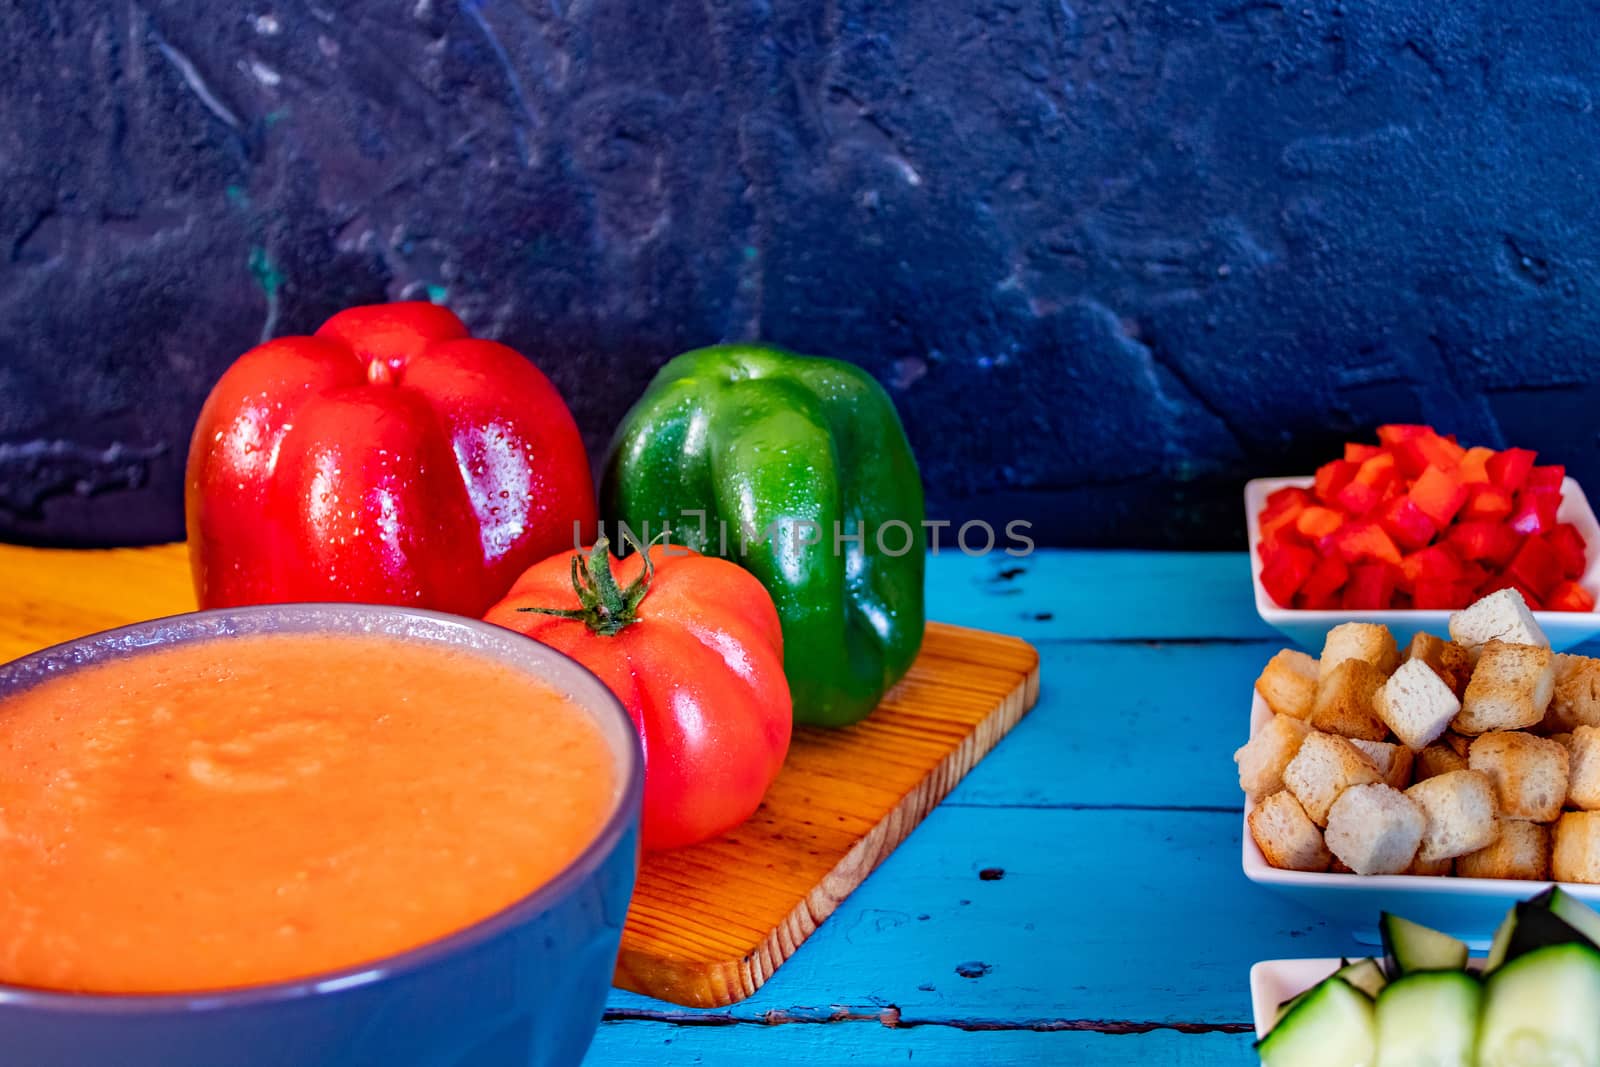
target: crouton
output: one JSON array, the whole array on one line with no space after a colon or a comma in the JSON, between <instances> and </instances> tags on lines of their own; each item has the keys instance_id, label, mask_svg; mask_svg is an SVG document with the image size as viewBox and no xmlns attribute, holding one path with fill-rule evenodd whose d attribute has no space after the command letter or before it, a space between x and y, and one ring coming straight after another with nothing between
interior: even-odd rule
<instances>
[{"instance_id":1,"label":"crouton","mask_svg":"<svg viewBox=\"0 0 1600 1067\"><path fill-rule=\"evenodd\" d=\"M1533 616L1521 594L1514 589L1506 588L1488 595L1450 616L1448 626L1452 638L1476 661L1489 641L1498 640L1503 642L1550 648L1548 639Z\"/></svg>"},{"instance_id":2,"label":"crouton","mask_svg":"<svg viewBox=\"0 0 1600 1067\"><path fill-rule=\"evenodd\" d=\"M1361 660L1370 664L1387 677L1399 664L1399 651L1391 631L1385 625L1350 622L1335 627L1328 632L1319 664L1320 679L1327 680L1341 663L1351 659Z\"/></svg>"},{"instance_id":3,"label":"crouton","mask_svg":"<svg viewBox=\"0 0 1600 1067\"><path fill-rule=\"evenodd\" d=\"M1451 875L1454 869L1455 861L1449 858L1428 862L1414 858L1411 864L1403 873L1416 876L1442 877Z\"/></svg>"},{"instance_id":4,"label":"crouton","mask_svg":"<svg viewBox=\"0 0 1600 1067\"><path fill-rule=\"evenodd\" d=\"M1473 742L1468 759L1470 769L1485 774L1493 784L1500 814L1506 818L1550 823L1560 815L1568 794L1569 778L1569 753L1558 743L1523 731L1485 733Z\"/></svg>"},{"instance_id":5,"label":"crouton","mask_svg":"<svg viewBox=\"0 0 1600 1067\"><path fill-rule=\"evenodd\" d=\"M1278 714L1263 725L1246 745L1236 752L1234 758L1239 767L1240 785L1244 792L1253 798L1264 797L1283 789L1282 772L1293 758L1310 729L1305 723L1291 716Z\"/></svg>"},{"instance_id":6,"label":"crouton","mask_svg":"<svg viewBox=\"0 0 1600 1067\"><path fill-rule=\"evenodd\" d=\"M1445 733L1440 740L1459 756L1463 758L1467 756L1473 738L1456 732L1452 730Z\"/></svg>"},{"instance_id":7,"label":"crouton","mask_svg":"<svg viewBox=\"0 0 1600 1067\"><path fill-rule=\"evenodd\" d=\"M1385 683L1384 674L1371 664L1361 659L1349 659L1342 662L1320 682L1310 718L1311 725L1321 731L1338 734L1345 737L1381 741L1389 737L1389 728L1374 711L1374 696Z\"/></svg>"},{"instance_id":8,"label":"crouton","mask_svg":"<svg viewBox=\"0 0 1600 1067\"><path fill-rule=\"evenodd\" d=\"M1451 689L1458 700L1464 691L1472 670L1472 660L1464 648L1456 643L1419 630L1403 653L1403 661L1419 660L1432 669Z\"/></svg>"},{"instance_id":9,"label":"crouton","mask_svg":"<svg viewBox=\"0 0 1600 1067\"><path fill-rule=\"evenodd\" d=\"M1441 737L1461 710L1461 705L1448 685L1423 661L1414 659L1401 664L1383 685L1374 701L1374 711L1394 734L1413 751L1420 750Z\"/></svg>"},{"instance_id":10,"label":"crouton","mask_svg":"<svg viewBox=\"0 0 1600 1067\"><path fill-rule=\"evenodd\" d=\"M1556 654L1554 658L1554 682L1552 698L1540 728L1546 733L1569 732L1579 725L1600 726L1600 659L1568 654Z\"/></svg>"},{"instance_id":11,"label":"crouton","mask_svg":"<svg viewBox=\"0 0 1600 1067\"><path fill-rule=\"evenodd\" d=\"M1456 874L1461 877L1515 879L1542 881L1550 879L1551 849L1549 828L1541 824L1519 820L1499 820L1498 835L1494 843L1485 848L1458 858L1455 862Z\"/></svg>"},{"instance_id":12,"label":"crouton","mask_svg":"<svg viewBox=\"0 0 1600 1067\"><path fill-rule=\"evenodd\" d=\"M1552 876L1558 881L1596 884L1600 882L1600 812L1567 812L1554 824L1552 850Z\"/></svg>"},{"instance_id":13,"label":"crouton","mask_svg":"<svg viewBox=\"0 0 1600 1067\"><path fill-rule=\"evenodd\" d=\"M1580 724L1573 732L1568 750L1570 759L1567 804L1585 810L1600 810L1600 728Z\"/></svg>"},{"instance_id":14,"label":"crouton","mask_svg":"<svg viewBox=\"0 0 1600 1067\"><path fill-rule=\"evenodd\" d=\"M1552 695L1554 678L1552 652L1547 648L1491 640L1485 644L1462 701L1462 709L1452 725L1457 733L1475 735L1498 730L1516 730L1535 725L1543 719Z\"/></svg>"},{"instance_id":15,"label":"crouton","mask_svg":"<svg viewBox=\"0 0 1600 1067\"><path fill-rule=\"evenodd\" d=\"M1373 762L1346 738L1313 730L1302 742L1299 750L1282 774L1285 786L1303 806L1307 815L1319 826L1326 826L1330 807L1344 790L1353 785L1381 782L1381 775Z\"/></svg>"},{"instance_id":16,"label":"crouton","mask_svg":"<svg viewBox=\"0 0 1600 1067\"><path fill-rule=\"evenodd\" d=\"M1281 869L1322 872L1329 867L1331 856L1324 843L1322 834L1292 794L1285 791L1266 797L1249 812L1248 824L1253 838L1269 865Z\"/></svg>"},{"instance_id":17,"label":"crouton","mask_svg":"<svg viewBox=\"0 0 1600 1067\"><path fill-rule=\"evenodd\" d=\"M1414 755L1411 749L1404 745L1358 739L1351 739L1351 743L1372 761L1377 768L1384 782L1393 788L1403 790L1411 784L1414 761Z\"/></svg>"},{"instance_id":18,"label":"crouton","mask_svg":"<svg viewBox=\"0 0 1600 1067\"><path fill-rule=\"evenodd\" d=\"M1413 776L1415 781L1419 782L1454 771L1469 769L1466 757L1457 753L1449 746L1441 742L1429 746L1416 755Z\"/></svg>"},{"instance_id":19,"label":"crouton","mask_svg":"<svg viewBox=\"0 0 1600 1067\"><path fill-rule=\"evenodd\" d=\"M1415 803L1425 816L1425 827L1417 856L1424 862L1432 862L1475 852L1491 844L1497 831L1495 801L1492 785L1487 776L1472 770L1459 770L1436 776L1412 786L1405 795Z\"/></svg>"},{"instance_id":20,"label":"crouton","mask_svg":"<svg viewBox=\"0 0 1600 1067\"><path fill-rule=\"evenodd\" d=\"M1356 872L1346 864L1336 857L1332 857L1328 870L1330 873L1343 874L1355 874Z\"/></svg>"},{"instance_id":21,"label":"crouton","mask_svg":"<svg viewBox=\"0 0 1600 1067\"><path fill-rule=\"evenodd\" d=\"M1410 868L1424 835L1425 821L1422 810L1403 793L1381 783L1352 786L1343 792L1330 810L1325 841L1328 850L1360 875L1399 874Z\"/></svg>"},{"instance_id":22,"label":"crouton","mask_svg":"<svg viewBox=\"0 0 1600 1067\"><path fill-rule=\"evenodd\" d=\"M1275 714L1287 715L1297 719L1305 719L1310 715L1320 676L1317 660L1303 652L1291 649L1283 649L1274 655L1255 682L1255 689Z\"/></svg>"}]
</instances>

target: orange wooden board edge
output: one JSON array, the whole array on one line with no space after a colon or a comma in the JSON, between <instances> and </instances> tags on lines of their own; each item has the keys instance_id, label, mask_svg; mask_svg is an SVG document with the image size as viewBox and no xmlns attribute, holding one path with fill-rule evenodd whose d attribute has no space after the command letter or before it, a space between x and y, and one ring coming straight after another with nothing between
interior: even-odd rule
<instances>
[{"instance_id":1,"label":"orange wooden board edge","mask_svg":"<svg viewBox=\"0 0 1600 1067\"><path fill-rule=\"evenodd\" d=\"M625 930L615 982L625 988L692 1007L724 1006L751 995L1029 710L1038 696L1038 652L1019 639L932 622L914 667L867 721L844 730L798 729L784 770L755 816L731 835L699 846L646 857ZM91 551L45 550L0 546L0 662L85 633L194 608L184 546Z\"/></svg>"}]
</instances>

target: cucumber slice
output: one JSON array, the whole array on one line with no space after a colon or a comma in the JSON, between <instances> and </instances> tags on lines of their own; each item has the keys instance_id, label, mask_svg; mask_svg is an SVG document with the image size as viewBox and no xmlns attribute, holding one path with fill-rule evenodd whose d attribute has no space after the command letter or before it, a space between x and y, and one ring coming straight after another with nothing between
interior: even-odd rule
<instances>
[{"instance_id":1,"label":"cucumber slice","mask_svg":"<svg viewBox=\"0 0 1600 1067\"><path fill-rule=\"evenodd\" d=\"M1329 978L1310 991L1256 1046L1264 1067L1375 1067L1376 1033L1373 1003L1370 998L1341 978Z\"/></svg>"},{"instance_id":2,"label":"cucumber slice","mask_svg":"<svg viewBox=\"0 0 1600 1067\"><path fill-rule=\"evenodd\" d=\"M1405 974L1422 971L1460 970L1465 967L1469 954L1466 944L1443 933L1385 912L1381 914L1380 929L1390 978L1396 978Z\"/></svg>"},{"instance_id":3,"label":"cucumber slice","mask_svg":"<svg viewBox=\"0 0 1600 1067\"><path fill-rule=\"evenodd\" d=\"M1498 969L1506 960L1517 923L1517 910L1514 905L1507 913L1495 933L1483 968L1485 976Z\"/></svg>"},{"instance_id":4,"label":"cucumber slice","mask_svg":"<svg viewBox=\"0 0 1600 1067\"><path fill-rule=\"evenodd\" d=\"M1515 919L1509 934L1503 959L1499 961L1500 967L1538 949L1565 944L1590 944L1590 940L1565 920L1543 906L1532 902L1518 903L1514 910Z\"/></svg>"},{"instance_id":5,"label":"cucumber slice","mask_svg":"<svg viewBox=\"0 0 1600 1067\"><path fill-rule=\"evenodd\" d=\"M1381 966L1373 959L1368 958L1352 963L1347 963L1332 976L1343 979L1368 996L1377 998L1387 983L1387 979Z\"/></svg>"},{"instance_id":6,"label":"cucumber slice","mask_svg":"<svg viewBox=\"0 0 1600 1067\"><path fill-rule=\"evenodd\" d=\"M1566 891L1555 886L1529 901L1530 905L1540 901L1553 914L1564 921L1595 945L1600 948L1600 914Z\"/></svg>"},{"instance_id":7,"label":"cucumber slice","mask_svg":"<svg viewBox=\"0 0 1600 1067\"><path fill-rule=\"evenodd\" d=\"M1481 1067L1583 1067L1600 1063L1600 951L1590 944L1573 942L1536 949L1504 964L1487 982L1479 1038L1478 1063Z\"/></svg>"},{"instance_id":8,"label":"cucumber slice","mask_svg":"<svg viewBox=\"0 0 1600 1067\"><path fill-rule=\"evenodd\" d=\"M1478 1022L1483 993L1481 984L1473 975L1460 971L1432 971L1407 974L1386 986L1376 1001L1377 1052L1376 1067L1474 1067Z\"/></svg>"}]
</instances>

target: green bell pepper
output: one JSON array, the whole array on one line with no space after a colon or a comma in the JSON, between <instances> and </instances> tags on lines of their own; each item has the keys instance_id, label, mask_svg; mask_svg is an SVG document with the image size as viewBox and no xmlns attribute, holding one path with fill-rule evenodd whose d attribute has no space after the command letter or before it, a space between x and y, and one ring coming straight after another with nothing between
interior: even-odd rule
<instances>
[{"instance_id":1,"label":"green bell pepper","mask_svg":"<svg viewBox=\"0 0 1600 1067\"><path fill-rule=\"evenodd\" d=\"M924 500L918 469L892 402L874 378L851 364L754 345L722 345L691 351L667 363L623 420L609 450L602 490L603 516L647 539L669 528L671 542L743 564L763 582L775 601L782 625L785 662L797 722L839 727L862 720L913 663L924 632Z\"/></svg>"}]
</instances>

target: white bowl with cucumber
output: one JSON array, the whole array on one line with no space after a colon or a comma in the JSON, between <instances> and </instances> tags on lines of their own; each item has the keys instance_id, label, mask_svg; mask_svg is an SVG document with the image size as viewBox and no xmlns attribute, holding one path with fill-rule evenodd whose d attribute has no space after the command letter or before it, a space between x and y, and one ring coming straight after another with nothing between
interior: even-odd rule
<instances>
[{"instance_id":1,"label":"white bowl with cucumber","mask_svg":"<svg viewBox=\"0 0 1600 1067\"><path fill-rule=\"evenodd\" d=\"M1557 886L1515 906L1501 924L1486 958L1470 959L1467 944L1446 934L1385 912L1379 920L1384 959L1263 961L1251 969L1251 987L1259 1054L1265 1067L1525 1067L1600 1064L1600 914Z\"/></svg>"}]
</instances>

